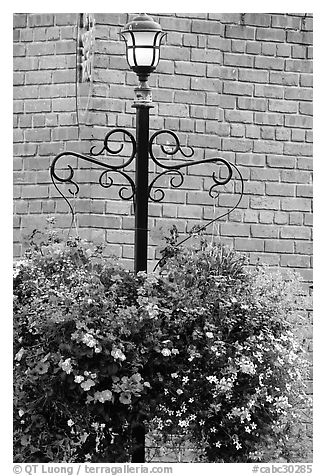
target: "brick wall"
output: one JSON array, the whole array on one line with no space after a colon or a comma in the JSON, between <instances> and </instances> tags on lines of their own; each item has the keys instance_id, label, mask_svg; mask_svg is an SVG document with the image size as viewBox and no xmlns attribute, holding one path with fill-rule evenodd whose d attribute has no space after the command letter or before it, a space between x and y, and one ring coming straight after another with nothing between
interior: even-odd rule
<instances>
[{"instance_id":1,"label":"brick wall","mask_svg":"<svg viewBox=\"0 0 326 476\"><path fill-rule=\"evenodd\" d=\"M150 127L153 131L165 128L178 132L181 144L194 147L196 159L219 156L228 159L238 167L245 180L245 194L239 209L207 230L239 251L249 253L251 264L259 260L268 264L299 270L308 283L312 277L312 16L308 14L206 14L170 14L152 14L168 34L157 71L150 76L154 107L151 111ZM19 257L23 253L22 236L34 228L44 226L46 216L56 216L58 227L69 230L70 220L68 208L49 180L49 166L54 156L65 149L87 153L92 145L101 146L101 142L110 128L121 126L134 132L135 112L132 106L136 75L128 69L124 54L124 45L117 34L133 14L96 14L96 33L93 84L76 84L76 32L77 14L50 14L14 14L14 254ZM107 240L110 250L123 259L126 266L132 267L134 222L131 202L122 202L115 187L106 190L99 187L96 166L91 169L79 162L80 169L76 176L81 191L74 203L80 235L91 240ZM150 203L149 212L150 241L149 258L154 260L158 238L155 229L176 224L182 234L195 224L213 218L214 213L224 211L235 203L233 189L222 190L218 200L212 202L207 192L212 184L212 169L200 167L190 169L182 187L175 190L167 189L164 203ZM89 107L85 112L88 95Z\"/></svg>"}]
</instances>

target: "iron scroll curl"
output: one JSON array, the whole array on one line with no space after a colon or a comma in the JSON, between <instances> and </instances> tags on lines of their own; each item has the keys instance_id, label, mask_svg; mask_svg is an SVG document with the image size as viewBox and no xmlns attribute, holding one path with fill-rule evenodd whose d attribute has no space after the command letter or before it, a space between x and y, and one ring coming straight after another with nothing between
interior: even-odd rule
<instances>
[{"instance_id":1,"label":"iron scroll curl","mask_svg":"<svg viewBox=\"0 0 326 476\"><path fill-rule=\"evenodd\" d=\"M133 135L128 131L122 128L116 128L108 132L104 138L103 145L99 151L95 152L96 146L92 146L88 155L83 154L71 151L65 151L58 154L54 159L50 167L50 177L55 188L65 201L69 208L72 215L74 215L74 211L68 198L63 193L58 186L58 184L65 184L73 186L68 188L68 192L74 197L81 191L79 186L74 178L75 174L74 168L68 163L64 164L63 169L59 167L61 159L69 157L79 159L98 166L105 170L99 175L98 184L104 188L109 188L115 183L111 175L113 173L118 174L128 182L128 186L121 186L118 193L121 199L125 200L129 200L135 197L136 189L135 184L131 178L122 170L132 163L136 154L136 141ZM126 161L119 165L110 164L98 157L105 153L112 155L120 154L125 147L125 143L121 143L119 147L115 149L111 147L109 142L113 135L119 133L130 138L131 150ZM130 189L129 194L124 194L129 187Z\"/></svg>"}]
</instances>

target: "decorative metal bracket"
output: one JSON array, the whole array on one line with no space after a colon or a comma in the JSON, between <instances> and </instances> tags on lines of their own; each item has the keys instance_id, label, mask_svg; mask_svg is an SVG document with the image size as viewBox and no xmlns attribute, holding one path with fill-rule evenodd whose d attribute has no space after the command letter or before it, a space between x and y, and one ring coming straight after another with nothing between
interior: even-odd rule
<instances>
[{"instance_id":1,"label":"decorative metal bracket","mask_svg":"<svg viewBox=\"0 0 326 476\"><path fill-rule=\"evenodd\" d=\"M56 189L66 202L73 216L74 212L69 200L61 191L56 182L73 185L74 189L68 188L69 193L75 197L79 191L79 186L74 179L74 170L69 164L64 167L68 170L68 175L62 176L57 170L61 157L75 157L98 166L105 170L100 175L98 181L103 188L110 188L114 183L111 173L117 173L128 182L128 186L121 186L118 193L122 200L137 200L137 192L135 183L129 175L123 171L134 160L137 150L136 141L132 133L122 128L116 128L107 133L104 139L103 146L99 151L95 152L96 146L92 146L88 155L67 151L62 152L55 157L50 168L51 179ZM207 222L195 231L200 232L216 221L230 214L240 204L244 191L244 183L242 175L237 166L220 157L216 157L199 160L192 160L177 164L165 164L154 154L154 142L157 137L164 134L172 137L172 144L159 146L162 152L168 156L172 156L179 152L184 157L188 159L194 156L194 149L190 146L182 148L178 137L174 131L163 129L154 133L149 140L148 148L149 156L154 163L163 170L148 184L148 199L159 203L166 197L163 188L156 188L156 184L161 177L171 175L170 184L172 188L180 188L184 182L184 177L181 170L195 165L210 164L225 168L226 172L225 178L219 178L214 171L211 176L213 183L208 192L209 196L216 200L219 194L217 187L225 185L233 178L233 171L237 172L240 182L239 197L234 206L224 213ZM116 155L123 151L125 144L121 143L117 149L113 149L109 143L113 135L121 133L130 139L131 151L127 160L120 165L112 165L97 158L103 154ZM189 239L191 235L178 243L180 244ZM130 189L128 194L124 193Z\"/></svg>"},{"instance_id":2,"label":"decorative metal bracket","mask_svg":"<svg viewBox=\"0 0 326 476\"><path fill-rule=\"evenodd\" d=\"M136 141L133 135L128 131L122 128L117 128L112 130L105 136L103 147L97 152L95 152L96 145L90 149L89 155L86 155L70 151L66 151L62 152L55 157L50 168L50 174L52 182L58 192L67 203L71 213L74 215L74 212L68 198L62 193L57 184L56 181L62 184L71 184L75 189L68 188L69 193L74 197L78 194L80 189L74 178L75 171L69 164L65 166L68 171L68 175L64 176L60 175L58 171L60 159L64 157L75 157L104 168L104 171L100 174L98 182L104 188L109 188L115 183L110 173L118 173L128 181L131 190L127 196L123 194L129 188L123 185L118 192L121 199L125 200L129 200L135 197L136 192L135 183L122 169L131 164L136 154ZM121 133L130 138L132 149L129 157L125 162L120 165L112 165L96 158L106 152L111 155L118 155L124 148L125 144L123 143L116 149L112 149L109 144L110 138L116 133Z\"/></svg>"}]
</instances>

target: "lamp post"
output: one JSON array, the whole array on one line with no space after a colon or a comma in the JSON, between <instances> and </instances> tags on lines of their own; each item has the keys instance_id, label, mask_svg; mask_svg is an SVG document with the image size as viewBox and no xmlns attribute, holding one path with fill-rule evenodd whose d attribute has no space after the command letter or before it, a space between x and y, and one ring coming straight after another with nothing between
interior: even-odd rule
<instances>
[{"instance_id":1,"label":"lamp post","mask_svg":"<svg viewBox=\"0 0 326 476\"><path fill-rule=\"evenodd\" d=\"M123 128L115 128L108 132L104 139L103 146L97 153L94 145L90 150L89 155L71 151L63 151L55 157L50 168L50 175L54 186L66 202L73 216L74 212L69 200L59 187L60 183L69 185L68 191L71 196L77 196L80 187L74 179L74 168L70 165L65 165L66 171L62 176L62 169L59 165L62 157L75 157L104 169L99 177L99 185L107 189L114 184L111 174L117 174L128 182L127 186L122 186L119 191L120 198L124 200L133 199L135 212L134 268L136 273L147 270L148 226L148 201L160 202L165 198L165 191L157 186L157 180L166 175L172 175L170 182L171 189L181 187L184 181L184 177L181 171L192 166L209 163L225 169L224 176L212 172L212 184L208 192L213 199L218 196L217 188L228 183L232 178L234 169L238 174L240 179L239 197L234 206L221 215L214 218L196 230L201 231L217 220L230 214L240 203L244 189L244 183L240 172L235 165L220 157L215 157L199 160L187 160L179 164L163 163L155 153L155 141L161 135L168 135L173 143L168 147L161 144L160 149L166 156L172 156L179 153L187 159L191 158L194 154L193 148L189 146L184 150L176 133L166 128L155 132L150 137L149 130L149 110L153 107L151 91L147 83L149 76L155 69L159 61L161 41L166 34L162 32L161 26L146 14L140 14L127 24L121 33L126 45L126 56L129 66L138 76L139 84L135 89L136 97L133 106L136 110L136 139L131 132ZM124 149L124 143L117 149L112 148L110 141L115 134L121 134L129 139L131 146L131 151L127 160L122 165L112 165L99 158L102 154L117 155ZM145 462L145 431L141 418L138 413L135 417L132 427L134 446L132 462ZM149 158L153 161L155 165L163 170L149 183ZM135 158L135 181L123 170L132 163ZM189 236L177 244L183 243Z\"/></svg>"}]
</instances>

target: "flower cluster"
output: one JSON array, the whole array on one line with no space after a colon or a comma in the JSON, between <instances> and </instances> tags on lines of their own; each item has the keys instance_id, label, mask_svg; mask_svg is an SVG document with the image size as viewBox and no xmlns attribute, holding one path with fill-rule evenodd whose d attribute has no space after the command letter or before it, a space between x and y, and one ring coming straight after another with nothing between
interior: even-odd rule
<instances>
[{"instance_id":1,"label":"flower cluster","mask_svg":"<svg viewBox=\"0 0 326 476\"><path fill-rule=\"evenodd\" d=\"M222 246L204 246L199 250L184 250L170 256L158 276L140 273L136 276L120 267L114 260L102 258L97 249L85 249L82 243L51 243L35 250L15 269L14 280L15 380L15 461L121 462L129 460L131 451L130 427L135 415L142 415L151 431L164 439L171 434L192 442L204 453L207 461L243 462L257 460L264 444L283 441L280 453L286 449L286 438L279 437L299 413L298 409L307 399L304 389L307 364L292 330L298 304L293 293L295 278L291 278L291 286L282 278L270 276L264 268L247 272L242 259Z\"/></svg>"}]
</instances>

